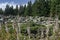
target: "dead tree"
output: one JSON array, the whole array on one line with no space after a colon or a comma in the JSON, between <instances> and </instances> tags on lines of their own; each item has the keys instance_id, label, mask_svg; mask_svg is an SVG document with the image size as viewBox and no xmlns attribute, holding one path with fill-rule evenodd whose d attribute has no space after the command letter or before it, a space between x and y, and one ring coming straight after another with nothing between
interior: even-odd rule
<instances>
[{"instance_id":1,"label":"dead tree","mask_svg":"<svg viewBox=\"0 0 60 40\"><path fill-rule=\"evenodd\" d=\"M21 27L20 18L18 14L17 18L17 22L19 30L18 29L20 35L21 32L20 25Z\"/></svg>"},{"instance_id":2,"label":"dead tree","mask_svg":"<svg viewBox=\"0 0 60 40\"><path fill-rule=\"evenodd\" d=\"M14 25L16 32L17 40L19 40L19 38L18 27L17 19L15 19L14 24Z\"/></svg>"},{"instance_id":3,"label":"dead tree","mask_svg":"<svg viewBox=\"0 0 60 40\"><path fill-rule=\"evenodd\" d=\"M2 24L0 22L0 31L2 28Z\"/></svg>"},{"instance_id":4,"label":"dead tree","mask_svg":"<svg viewBox=\"0 0 60 40\"><path fill-rule=\"evenodd\" d=\"M53 30L54 34L53 35L54 39L57 39L58 31L59 31L59 27L58 20L59 22L58 17L56 14L56 19L55 20L56 24L55 22Z\"/></svg>"},{"instance_id":5,"label":"dead tree","mask_svg":"<svg viewBox=\"0 0 60 40\"><path fill-rule=\"evenodd\" d=\"M27 27L27 31L29 39L30 39L30 27Z\"/></svg>"},{"instance_id":6,"label":"dead tree","mask_svg":"<svg viewBox=\"0 0 60 40\"><path fill-rule=\"evenodd\" d=\"M30 21L28 21L27 24L27 31L29 39L30 39Z\"/></svg>"},{"instance_id":7,"label":"dead tree","mask_svg":"<svg viewBox=\"0 0 60 40\"><path fill-rule=\"evenodd\" d=\"M9 30L8 27L8 23L6 21L5 24L6 36L7 37L6 40L8 40L10 36Z\"/></svg>"},{"instance_id":8,"label":"dead tree","mask_svg":"<svg viewBox=\"0 0 60 40\"><path fill-rule=\"evenodd\" d=\"M8 34L9 30L8 32L7 22L6 21L5 24L5 29Z\"/></svg>"},{"instance_id":9,"label":"dead tree","mask_svg":"<svg viewBox=\"0 0 60 40\"><path fill-rule=\"evenodd\" d=\"M59 22L58 17L56 14L56 21L55 25L55 29L57 32L59 27L58 20Z\"/></svg>"},{"instance_id":10,"label":"dead tree","mask_svg":"<svg viewBox=\"0 0 60 40\"><path fill-rule=\"evenodd\" d=\"M44 40L44 30L42 26L41 31L41 40Z\"/></svg>"},{"instance_id":11,"label":"dead tree","mask_svg":"<svg viewBox=\"0 0 60 40\"><path fill-rule=\"evenodd\" d=\"M13 20L12 25L13 29L15 29L14 24L15 24L15 20Z\"/></svg>"},{"instance_id":12,"label":"dead tree","mask_svg":"<svg viewBox=\"0 0 60 40\"><path fill-rule=\"evenodd\" d=\"M49 17L47 21L46 30L46 40L49 40L49 29L51 17Z\"/></svg>"},{"instance_id":13,"label":"dead tree","mask_svg":"<svg viewBox=\"0 0 60 40\"><path fill-rule=\"evenodd\" d=\"M48 40L49 36L48 33L49 35L49 26L47 24L46 28L47 26L46 31L46 40Z\"/></svg>"}]
</instances>

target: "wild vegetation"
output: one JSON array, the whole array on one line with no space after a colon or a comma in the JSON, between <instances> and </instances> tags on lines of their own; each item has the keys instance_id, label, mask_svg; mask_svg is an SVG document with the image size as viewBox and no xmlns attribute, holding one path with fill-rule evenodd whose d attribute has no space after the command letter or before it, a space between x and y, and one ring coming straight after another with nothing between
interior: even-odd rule
<instances>
[{"instance_id":1,"label":"wild vegetation","mask_svg":"<svg viewBox=\"0 0 60 40\"><path fill-rule=\"evenodd\" d=\"M11 8L7 3L5 10L0 9L0 15L3 15L3 19L4 17L3 22L0 22L0 40L60 40L60 33L59 29L60 31L59 25L60 27L59 23L60 25L60 0L34 0L36 1L32 4L31 0L30 2L29 0L27 7L25 4L24 6L20 5L19 9L17 4L15 9L14 10L12 5ZM5 21L5 17L9 17L9 19L6 19ZM36 19L40 17L41 17L43 18L39 19L38 20ZM39 21L37 23L36 20ZM45 21L46 16L47 18ZM27 19L30 18L29 20ZM23 21L24 20L26 21Z\"/></svg>"}]
</instances>

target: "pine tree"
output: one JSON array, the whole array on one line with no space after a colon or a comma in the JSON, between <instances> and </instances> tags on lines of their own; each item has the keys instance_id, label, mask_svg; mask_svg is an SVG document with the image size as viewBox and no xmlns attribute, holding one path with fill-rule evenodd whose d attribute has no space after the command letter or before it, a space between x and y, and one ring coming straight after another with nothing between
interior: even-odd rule
<instances>
[{"instance_id":1,"label":"pine tree","mask_svg":"<svg viewBox=\"0 0 60 40\"><path fill-rule=\"evenodd\" d=\"M22 16L24 16L24 11L25 13L26 6L24 6L20 5L19 11L19 15Z\"/></svg>"},{"instance_id":2,"label":"pine tree","mask_svg":"<svg viewBox=\"0 0 60 40\"><path fill-rule=\"evenodd\" d=\"M37 16L38 15L38 11L40 11L36 8L39 6L41 5L39 5L37 0L35 0L34 4L32 6L32 14L33 16ZM40 8L39 7L39 9L40 9Z\"/></svg>"},{"instance_id":3,"label":"pine tree","mask_svg":"<svg viewBox=\"0 0 60 40\"><path fill-rule=\"evenodd\" d=\"M30 1L29 0L28 5L25 11L25 15L28 16L32 16L32 2Z\"/></svg>"},{"instance_id":4,"label":"pine tree","mask_svg":"<svg viewBox=\"0 0 60 40\"><path fill-rule=\"evenodd\" d=\"M45 7L44 11L45 9L44 16L50 16L50 14L51 2L50 0L46 0L45 3Z\"/></svg>"},{"instance_id":5,"label":"pine tree","mask_svg":"<svg viewBox=\"0 0 60 40\"><path fill-rule=\"evenodd\" d=\"M9 15L10 10L8 9L10 8L8 4L6 6L4 15Z\"/></svg>"},{"instance_id":6,"label":"pine tree","mask_svg":"<svg viewBox=\"0 0 60 40\"><path fill-rule=\"evenodd\" d=\"M38 16L44 16L45 12L45 0L36 0L34 4L33 5L33 15Z\"/></svg>"},{"instance_id":7,"label":"pine tree","mask_svg":"<svg viewBox=\"0 0 60 40\"><path fill-rule=\"evenodd\" d=\"M0 10L0 15L3 15L3 11L1 7Z\"/></svg>"},{"instance_id":8,"label":"pine tree","mask_svg":"<svg viewBox=\"0 0 60 40\"><path fill-rule=\"evenodd\" d=\"M12 5L10 8L10 13L8 14L13 15L14 15L14 10Z\"/></svg>"},{"instance_id":9,"label":"pine tree","mask_svg":"<svg viewBox=\"0 0 60 40\"><path fill-rule=\"evenodd\" d=\"M16 8L14 10L14 15L18 15L18 5L16 5Z\"/></svg>"}]
</instances>

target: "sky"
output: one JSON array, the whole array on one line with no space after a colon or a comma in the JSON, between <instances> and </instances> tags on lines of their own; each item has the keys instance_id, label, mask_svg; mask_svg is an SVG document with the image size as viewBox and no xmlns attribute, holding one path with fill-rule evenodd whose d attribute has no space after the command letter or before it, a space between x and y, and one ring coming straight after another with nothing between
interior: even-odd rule
<instances>
[{"instance_id":1,"label":"sky","mask_svg":"<svg viewBox=\"0 0 60 40\"><path fill-rule=\"evenodd\" d=\"M0 0L0 8L2 8L4 10L5 9L7 4L11 6L13 5L14 9L15 8L17 4L19 6L22 5L24 6L26 4L27 6L28 1L31 1L29 0ZM35 0L31 0L33 4L34 1Z\"/></svg>"}]
</instances>

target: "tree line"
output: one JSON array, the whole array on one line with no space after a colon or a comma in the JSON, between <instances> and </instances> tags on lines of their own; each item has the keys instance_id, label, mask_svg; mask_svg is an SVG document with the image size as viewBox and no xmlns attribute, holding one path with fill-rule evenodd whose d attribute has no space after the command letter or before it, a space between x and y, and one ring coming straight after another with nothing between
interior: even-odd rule
<instances>
[{"instance_id":1,"label":"tree line","mask_svg":"<svg viewBox=\"0 0 60 40\"><path fill-rule=\"evenodd\" d=\"M3 11L1 7L0 10L0 14L3 15L14 15L27 16L45 16L46 17L51 16L55 16L55 15L57 12L59 16L60 14L58 13L60 13L59 9L60 11L59 7L60 9L60 0L34 0L36 1L32 4L31 0L30 2L29 0L27 7L25 4L24 6L20 5L19 9L17 4L15 9L14 10L12 5L11 8L7 3L5 10ZM57 10L57 11L56 12L56 10Z\"/></svg>"}]
</instances>

